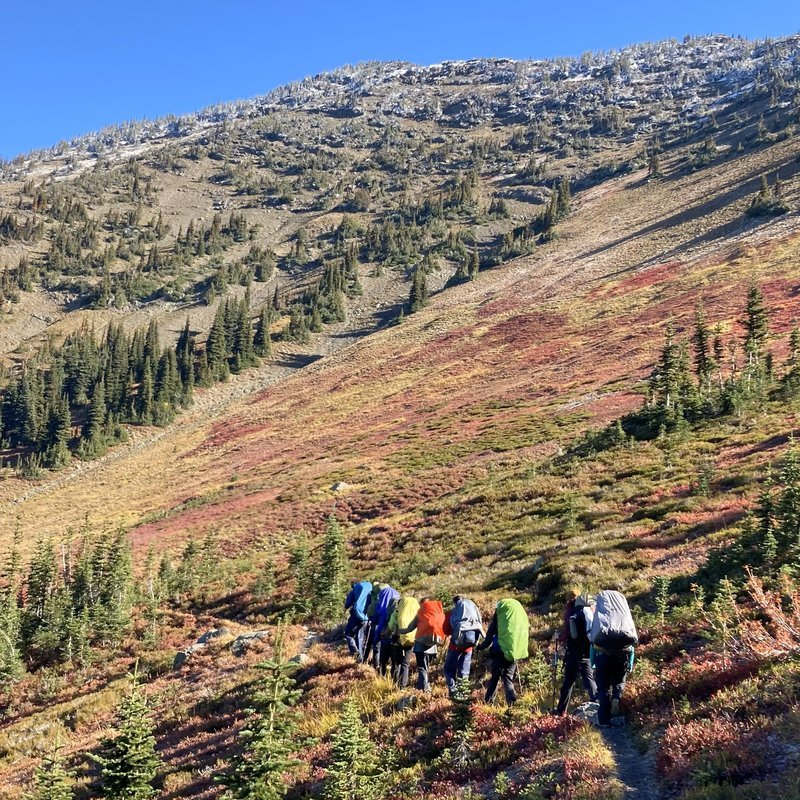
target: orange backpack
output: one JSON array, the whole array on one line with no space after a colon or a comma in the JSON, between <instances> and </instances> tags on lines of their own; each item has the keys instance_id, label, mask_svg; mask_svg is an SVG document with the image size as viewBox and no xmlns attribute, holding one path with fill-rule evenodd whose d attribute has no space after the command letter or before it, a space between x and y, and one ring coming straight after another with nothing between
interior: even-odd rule
<instances>
[{"instance_id":1,"label":"orange backpack","mask_svg":"<svg viewBox=\"0 0 800 800\"><path fill-rule=\"evenodd\" d=\"M416 640L426 642L433 644L441 644L445 638L443 627L444 626L445 618L442 602L435 600L426 600L421 604L417 617L417 633Z\"/></svg>"}]
</instances>

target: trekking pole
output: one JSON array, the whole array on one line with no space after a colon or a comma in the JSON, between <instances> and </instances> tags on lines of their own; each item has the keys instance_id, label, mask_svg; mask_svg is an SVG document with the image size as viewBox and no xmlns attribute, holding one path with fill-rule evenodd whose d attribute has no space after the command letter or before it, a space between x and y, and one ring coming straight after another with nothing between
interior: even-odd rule
<instances>
[{"instance_id":1,"label":"trekking pole","mask_svg":"<svg viewBox=\"0 0 800 800\"><path fill-rule=\"evenodd\" d=\"M553 636L553 651L551 663L552 663L552 694L551 709L556 709L556 701L558 678L558 666L559 662L558 651L558 643L556 635Z\"/></svg>"}]
</instances>

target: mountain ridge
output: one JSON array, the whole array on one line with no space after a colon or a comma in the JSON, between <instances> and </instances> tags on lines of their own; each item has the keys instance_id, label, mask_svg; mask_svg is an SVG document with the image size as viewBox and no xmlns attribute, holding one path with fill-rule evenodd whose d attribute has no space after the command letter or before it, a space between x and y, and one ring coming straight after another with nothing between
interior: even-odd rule
<instances>
[{"instance_id":1,"label":"mountain ridge","mask_svg":"<svg viewBox=\"0 0 800 800\"><path fill-rule=\"evenodd\" d=\"M279 86L263 95L214 104L198 111L123 123L85 134L49 148L19 154L6 162L6 168L21 162L63 155L65 150L94 152L99 145L113 145L121 139L131 146L144 143L155 137L167 139L181 136L182 125L191 127L190 133L201 135L203 125L213 125L237 119L269 114L284 106L325 110L325 106L315 108L311 105L317 85L327 83L332 90L347 85L354 96L369 96L369 89L398 77L412 83L436 76L447 77L466 67L471 78L473 69L479 73L494 65L523 71L523 76L513 73L516 78L534 83L545 73L524 76L524 69L553 66L562 70L562 80L586 79L589 66L596 71L591 77L602 76L607 69L634 56L658 54L660 60L666 56L661 49L680 53L682 48L694 55L710 45L725 45L734 48L734 53L724 57L723 62L740 59L742 51L763 58L764 50L772 46L797 46L800 34L777 39L751 40L719 34L685 38L682 44L673 39L635 45L603 52L588 51L580 56L529 60L481 57L463 60L449 60L426 66L403 61L369 62L341 67ZM757 72L752 63L738 75L733 69L727 77L727 82L736 82L738 92ZM512 73L501 73L498 82L511 82ZM347 109L348 98L335 98ZM9 178L4 172L0 172L0 180Z\"/></svg>"}]
</instances>

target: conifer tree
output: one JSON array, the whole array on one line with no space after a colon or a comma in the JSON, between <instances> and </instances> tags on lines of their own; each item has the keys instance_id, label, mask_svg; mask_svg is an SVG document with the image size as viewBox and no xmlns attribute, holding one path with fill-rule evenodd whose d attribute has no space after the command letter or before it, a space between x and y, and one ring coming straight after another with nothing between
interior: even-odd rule
<instances>
[{"instance_id":1,"label":"conifer tree","mask_svg":"<svg viewBox=\"0 0 800 800\"><path fill-rule=\"evenodd\" d=\"M265 304L260 314L254 338L254 350L256 355L263 358L270 358L272 355L272 347L270 331L272 316L272 312L269 306Z\"/></svg>"},{"instance_id":2,"label":"conifer tree","mask_svg":"<svg viewBox=\"0 0 800 800\"><path fill-rule=\"evenodd\" d=\"M314 594L313 583L313 574L310 561L310 553L306 537L301 532L296 543L289 552L289 572L294 584L293 599L292 603L295 613L301 616L308 615L311 611Z\"/></svg>"},{"instance_id":3,"label":"conifer tree","mask_svg":"<svg viewBox=\"0 0 800 800\"><path fill-rule=\"evenodd\" d=\"M117 710L116 737L105 739L102 754L95 757L102 769L103 797L107 800L148 800L156 795L153 785L161 760L155 750L154 725L149 715L150 707L146 694L139 684L138 672L130 676L130 689Z\"/></svg>"},{"instance_id":4,"label":"conifer tree","mask_svg":"<svg viewBox=\"0 0 800 800\"><path fill-rule=\"evenodd\" d=\"M139 391L137 406L137 413L139 421L143 424L148 425L152 424L154 420L154 405L155 399L154 395L155 391L153 373L149 356L145 360L144 364L143 375Z\"/></svg>"},{"instance_id":5,"label":"conifer tree","mask_svg":"<svg viewBox=\"0 0 800 800\"><path fill-rule=\"evenodd\" d=\"M188 406L191 402L195 381L194 350L194 344L191 334L188 316L176 346L176 362L183 393L182 404Z\"/></svg>"},{"instance_id":6,"label":"conifer tree","mask_svg":"<svg viewBox=\"0 0 800 800\"><path fill-rule=\"evenodd\" d=\"M272 560L268 559L263 566L259 569L256 577L251 587L251 593L256 601L265 601L272 595L275 589L275 567Z\"/></svg>"},{"instance_id":7,"label":"conifer tree","mask_svg":"<svg viewBox=\"0 0 800 800\"><path fill-rule=\"evenodd\" d=\"M662 176L660 157L659 153L657 149L653 149L648 162L648 178L658 178Z\"/></svg>"},{"instance_id":8,"label":"conifer tree","mask_svg":"<svg viewBox=\"0 0 800 800\"><path fill-rule=\"evenodd\" d=\"M409 298L409 312L412 313L418 311L426 305L428 296L426 274L422 265L417 265L414 270Z\"/></svg>"},{"instance_id":9,"label":"conifer tree","mask_svg":"<svg viewBox=\"0 0 800 800\"><path fill-rule=\"evenodd\" d=\"M85 437L91 441L100 441L103 437L103 433L107 415L107 410L105 398L105 390L103 382L98 380L93 391Z\"/></svg>"},{"instance_id":10,"label":"conifer tree","mask_svg":"<svg viewBox=\"0 0 800 800\"><path fill-rule=\"evenodd\" d=\"M340 611L347 581L347 571L348 565L345 541L338 521L332 513L328 519L325 539L322 553L319 578L317 583L318 591L318 609L321 616L328 621L337 617Z\"/></svg>"},{"instance_id":11,"label":"conifer tree","mask_svg":"<svg viewBox=\"0 0 800 800\"><path fill-rule=\"evenodd\" d=\"M461 769L467 768L473 759L472 742L474 731L474 718L469 678L458 678L452 698L452 725L454 734L451 755L452 762L455 767Z\"/></svg>"},{"instance_id":12,"label":"conifer tree","mask_svg":"<svg viewBox=\"0 0 800 800\"><path fill-rule=\"evenodd\" d=\"M780 521L780 536L781 542L785 547L796 548L800 547L800 449L793 444L786 453L780 476L783 487L778 504L778 514Z\"/></svg>"},{"instance_id":13,"label":"conifer tree","mask_svg":"<svg viewBox=\"0 0 800 800\"><path fill-rule=\"evenodd\" d=\"M751 284L748 291L745 318L743 322L745 329L744 349L747 355L749 366L758 363L763 355L763 348L768 332L768 315L763 296L760 290L756 284Z\"/></svg>"},{"instance_id":14,"label":"conifer tree","mask_svg":"<svg viewBox=\"0 0 800 800\"><path fill-rule=\"evenodd\" d=\"M113 646L121 641L131 622L132 590L132 573L130 544L124 531L120 531L113 535L104 535L97 540L92 555L92 568L94 583L91 617L94 639L105 646Z\"/></svg>"},{"instance_id":15,"label":"conifer tree","mask_svg":"<svg viewBox=\"0 0 800 800\"><path fill-rule=\"evenodd\" d=\"M239 303L234 339L233 351L235 364L234 372L250 366L256 362L253 344L253 331L250 317L249 300L249 295Z\"/></svg>"},{"instance_id":16,"label":"conifer tree","mask_svg":"<svg viewBox=\"0 0 800 800\"><path fill-rule=\"evenodd\" d=\"M34 771L34 788L32 793L25 800L72 800L74 796L72 785L72 776L65 767L60 752L60 747L57 741L53 751L43 759L42 764Z\"/></svg>"},{"instance_id":17,"label":"conifer tree","mask_svg":"<svg viewBox=\"0 0 800 800\"><path fill-rule=\"evenodd\" d=\"M291 306L290 313L290 320L286 329L288 337L291 340L303 344L309 342L309 329L305 314L302 307L298 302Z\"/></svg>"},{"instance_id":18,"label":"conifer tree","mask_svg":"<svg viewBox=\"0 0 800 800\"><path fill-rule=\"evenodd\" d=\"M56 584L57 570L52 540L40 538L35 547L28 571L27 584L27 600L24 608L23 625L23 633L29 639L45 618L47 606Z\"/></svg>"},{"instance_id":19,"label":"conifer tree","mask_svg":"<svg viewBox=\"0 0 800 800\"><path fill-rule=\"evenodd\" d=\"M778 555L778 543L775 530L776 523L775 516L776 511L773 494L773 485L771 475L768 475L764 487L759 495L759 503L757 509L759 549L763 568L770 569Z\"/></svg>"},{"instance_id":20,"label":"conifer tree","mask_svg":"<svg viewBox=\"0 0 800 800\"><path fill-rule=\"evenodd\" d=\"M332 736L332 749L327 778L323 793L325 800L376 800L383 795L383 778L374 745L370 738L367 726L362 722L356 701L350 698L343 705L338 727Z\"/></svg>"},{"instance_id":21,"label":"conifer tree","mask_svg":"<svg viewBox=\"0 0 800 800\"><path fill-rule=\"evenodd\" d=\"M56 468L63 466L69 461L70 453L68 444L72 433L72 422L69 404L66 394L62 396L50 411L50 420L48 426L48 436L46 442L46 462L49 467Z\"/></svg>"},{"instance_id":22,"label":"conifer tree","mask_svg":"<svg viewBox=\"0 0 800 800\"><path fill-rule=\"evenodd\" d=\"M800 328L795 324L791 330L789 342L789 353L786 365L788 370L782 379L783 392L785 396L790 397L794 396L800 388Z\"/></svg>"},{"instance_id":23,"label":"conifer tree","mask_svg":"<svg viewBox=\"0 0 800 800\"><path fill-rule=\"evenodd\" d=\"M212 380L223 380L227 378L228 369L227 358L228 351L225 332L225 313L224 304L220 303L213 322L206 344L206 350L209 372Z\"/></svg>"},{"instance_id":24,"label":"conifer tree","mask_svg":"<svg viewBox=\"0 0 800 800\"><path fill-rule=\"evenodd\" d=\"M558 191L558 217L561 218L565 217L569 212L571 204L571 197L569 179L567 178L562 178L559 184Z\"/></svg>"},{"instance_id":25,"label":"conifer tree","mask_svg":"<svg viewBox=\"0 0 800 800\"><path fill-rule=\"evenodd\" d=\"M555 226L559 217L558 190L554 185L545 210L541 218L542 241L550 241L555 235Z\"/></svg>"},{"instance_id":26,"label":"conifer tree","mask_svg":"<svg viewBox=\"0 0 800 800\"><path fill-rule=\"evenodd\" d=\"M706 321L704 309L701 300L697 305L695 313L695 327L692 341L694 348L694 365L701 393L706 395L710 390L711 381L714 368L713 357L711 353L711 336L709 327Z\"/></svg>"},{"instance_id":27,"label":"conifer tree","mask_svg":"<svg viewBox=\"0 0 800 800\"><path fill-rule=\"evenodd\" d=\"M292 707L301 695L291 675L293 666L282 659L281 633L279 634L274 658L257 665L263 674L252 695L248 722L240 734L244 750L231 773L222 779L227 788L224 800L280 800L287 794L286 774L303 762L291 757L296 748L294 737L296 725Z\"/></svg>"},{"instance_id":28,"label":"conifer tree","mask_svg":"<svg viewBox=\"0 0 800 800\"><path fill-rule=\"evenodd\" d=\"M476 245L471 252L469 274L470 280L474 280L478 276L480 268L480 260L477 245Z\"/></svg>"},{"instance_id":29,"label":"conifer tree","mask_svg":"<svg viewBox=\"0 0 800 800\"><path fill-rule=\"evenodd\" d=\"M4 586L0 594L0 686L5 686L20 677L24 670L21 649L21 612L17 600L19 589L19 552L20 532L19 523L17 523L8 564L3 573Z\"/></svg>"}]
</instances>

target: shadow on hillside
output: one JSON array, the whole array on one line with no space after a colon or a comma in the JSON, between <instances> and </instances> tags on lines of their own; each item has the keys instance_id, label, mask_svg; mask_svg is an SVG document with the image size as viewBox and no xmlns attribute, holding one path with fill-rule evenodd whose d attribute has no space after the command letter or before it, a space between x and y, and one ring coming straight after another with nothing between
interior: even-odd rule
<instances>
[{"instance_id":1,"label":"shadow on hillside","mask_svg":"<svg viewBox=\"0 0 800 800\"><path fill-rule=\"evenodd\" d=\"M694 219L700 218L729 205L743 196L755 194L759 187L760 176L754 176L741 183L729 182L727 190L693 206L687 206L682 210L665 219L652 224L627 236L622 237L587 252L583 257L591 257L610 250L623 244L643 238L652 233L669 229ZM714 240L728 234L730 227L738 227L742 220L734 220L679 245L669 252L673 253L692 245ZM774 168L780 173L782 178L791 177L800 170L800 164L792 159ZM659 255L659 260L669 259L669 253ZM788 173L783 171L790 168Z\"/></svg>"},{"instance_id":2,"label":"shadow on hillside","mask_svg":"<svg viewBox=\"0 0 800 800\"><path fill-rule=\"evenodd\" d=\"M287 353L283 353L273 362L276 366L293 368L294 369L301 369L322 358L322 354Z\"/></svg>"},{"instance_id":3,"label":"shadow on hillside","mask_svg":"<svg viewBox=\"0 0 800 800\"><path fill-rule=\"evenodd\" d=\"M197 612L213 615L222 618L232 620L242 620L246 618L247 612L250 607L251 596L249 590L242 589L218 598L204 602L197 601L194 607Z\"/></svg>"},{"instance_id":4,"label":"shadow on hillside","mask_svg":"<svg viewBox=\"0 0 800 800\"><path fill-rule=\"evenodd\" d=\"M73 692L63 697L59 697L54 704L49 706L49 711L58 706L74 706L76 701L83 698L94 697L114 683L123 679L129 674L131 670L127 669L117 670L104 676L104 679L98 682L85 684ZM7 715L6 706L1 706L0 710L3 714L2 718L3 726L8 727L29 718L35 717L41 714L41 707L27 709L12 715ZM67 730L74 731L78 722L75 711L66 710L59 715Z\"/></svg>"},{"instance_id":5,"label":"shadow on hillside","mask_svg":"<svg viewBox=\"0 0 800 800\"><path fill-rule=\"evenodd\" d=\"M742 509L732 509L709 517L686 529L679 529L672 533L663 524L657 530L650 534L620 543L616 546L623 551L631 552L641 549L654 549L669 550L680 544L684 544L720 531L741 522L746 512Z\"/></svg>"},{"instance_id":6,"label":"shadow on hillside","mask_svg":"<svg viewBox=\"0 0 800 800\"><path fill-rule=\"evenodd\" d=\"M406 304L403 302L398 302L376 312L374 316L377 322L377 327L380 328L386 327L395 321Z\"/></svg>"}]
</instances>

